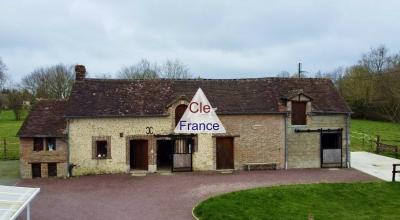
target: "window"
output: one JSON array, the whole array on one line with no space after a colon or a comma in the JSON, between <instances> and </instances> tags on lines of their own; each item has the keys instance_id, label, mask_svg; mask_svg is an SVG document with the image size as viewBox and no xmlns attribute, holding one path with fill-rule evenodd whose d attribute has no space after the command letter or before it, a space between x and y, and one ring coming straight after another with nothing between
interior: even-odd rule
<instances>
[{"instance_id":1,"label":"window","mask_svg":"<svg viewBox=\"0 0 400 220\"><path fill-rule=\"evenodd\" d=\"M96 152L97 158L102 159L108 158L107 157L107 141L103 140L104 141L96 141Z\"/></svg>"},{"instance_id":2,"label":"window","mask_svg":"<svg viewBox=\"0 0 400 220\"><path fill-rule=\"evenodd\" d=\"M111 136L93 136L92 139L92 159L111 159Z\"/></svg>"},{"instance_id":3,"label":"window","mask_svg":"<svg viewBox=\"0 0 400 220\"><path fill-rule=\"evenodd\" d=\"M56 139L54 138L47 138L46 141L47 141L46 150L48 151L52 151L56 150Z\"/></svg>"},{"instance_id":4,"label":"window","mask_svg":"<svg viewBox=\"0 0 400 220\"><path fill-rule=\"evenodd\" d=\"M43 138L34 138L33 150L36 151L42 151L43 149Z\"/></svg>"},{"instance_id":5,"label":"window","mask_svg":"<svg viewBox=\"0 0 400 220\"><path fill-rule=\"evenodd\" d=\"M292 125L306 125L306 102L298 102L292 101L292 108L291 121Z\"/></svg>"},{"instance_id":6,"label":"window","mask_svg":"<svg viewBox=\"0 0 400 220\"><path fill-rule=\"evenodd\" d=\"M57 175L57 163L48 163L48 176L51 177L56 177Z\"/></svg>"},{"instance_id":7,"label":"window","mask_svg":"<svg viewBox=\"0 0 400 220\"><path fill-rule=\"evenodd\" d=\"M178 105L175 109L175 127L178 124L183 115L187 108L187 105L183 104Z\"/></svg>"}]
</instances>

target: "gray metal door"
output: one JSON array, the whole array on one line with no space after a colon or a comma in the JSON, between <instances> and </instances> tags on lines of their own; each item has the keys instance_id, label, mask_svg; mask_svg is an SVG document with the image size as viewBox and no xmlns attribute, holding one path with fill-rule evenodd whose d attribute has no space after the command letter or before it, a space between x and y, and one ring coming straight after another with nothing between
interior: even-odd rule
<instances>
[{"instance_id":1,"label":"gray metal door","mask_svg":"<svg viewBox=\"0 0 400 220\"><path fill-rule=\"evenodd\" d=\"M176 172L177 171L192 171L192 159L193 143L194 143L192 138L188 137L181 137L177 138L174 138L173 162L172 171Z\"/></svg>"},{"instance_id":2,"label":"gray metal door","mask_svg":"<svg viewBox=\"0 0 400 220\"><path fill-rule=\"evenodd\" d=\"M333 132L335 133L325 132L327 133L322 132L321 135L321 167L342 167L342 135L341 133Z\"/></svg>"}]
</instances>

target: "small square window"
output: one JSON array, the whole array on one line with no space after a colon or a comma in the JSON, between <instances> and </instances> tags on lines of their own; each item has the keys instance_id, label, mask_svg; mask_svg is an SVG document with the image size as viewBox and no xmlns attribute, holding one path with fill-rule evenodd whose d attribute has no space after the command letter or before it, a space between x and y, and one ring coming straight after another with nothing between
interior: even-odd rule
<instances>
[{"instance_id":1,"label":"small square window","mask_svg":"<svg viewBox=\"0 0 400 220\"><path fill-rule=\"evenodd\" d=\"M35 151L43 151L44 144L43 143L43 138L34 138L33 149Z\"/></svg>"},{"instance_id":2,"label":"small square window","mask_svg":"<svg viewBox=\"0 0 400 220\"><path fill-rule=\"evenodd\" d=\"M100 141L96 141L96 155L98 159L106 159L108 154L107 146L107 142L106 140L102 140Z\"/></svg>"},{"instance_id":3,"label":"small square window","mask_svg":"<svg viewBox=\"0 0 400 220\"><path fill-rule=\"evenodd\" d=\"M56 139L54 138L47 138L47 143L46 150L51 151L57 150L56 149Z\"/></svg>"}]
</instances>

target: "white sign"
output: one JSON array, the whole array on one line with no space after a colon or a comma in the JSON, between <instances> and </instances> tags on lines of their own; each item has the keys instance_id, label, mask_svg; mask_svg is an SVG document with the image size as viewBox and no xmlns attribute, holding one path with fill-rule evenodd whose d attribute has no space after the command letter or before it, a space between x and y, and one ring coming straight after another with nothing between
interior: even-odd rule
<instances>
[{"instance_id":1,"label":"white sign","mask_svg":"<svg viewBox=\"0 0 400 220\"><path fill-rule=\"evenodd\" d=\"M212 108L212 107L204 93L201 88L199 88L191 101L179 122L176 127L174 131L176 133L226 133L225 129L218 117L215 111L216 109Z\"/></svg>"}]
</instances>

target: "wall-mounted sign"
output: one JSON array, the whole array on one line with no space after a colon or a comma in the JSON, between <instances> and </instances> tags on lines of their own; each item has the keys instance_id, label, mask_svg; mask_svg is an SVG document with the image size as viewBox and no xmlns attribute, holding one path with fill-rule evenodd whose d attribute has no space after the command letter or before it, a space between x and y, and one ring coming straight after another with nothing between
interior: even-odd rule
<instances>
[{"instance_id":1,"label":"wall-mounted sign","mask_svg":"<svg viewBox=\"0 0 400 220\"><path fill-rule=\"evenodd\" d=\"M209 102L207 98L201 88L199 88L187 108L179 122L174 130L175 133L226 133L225 129L218 117L214 109Z\"/></svg>"}]
</instances>

